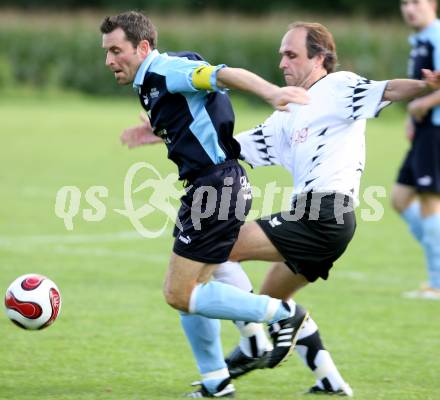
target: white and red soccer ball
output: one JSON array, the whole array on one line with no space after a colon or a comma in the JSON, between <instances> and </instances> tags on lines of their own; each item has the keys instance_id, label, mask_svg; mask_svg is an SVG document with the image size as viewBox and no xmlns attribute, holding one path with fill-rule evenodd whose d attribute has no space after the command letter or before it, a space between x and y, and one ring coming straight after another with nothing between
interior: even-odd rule
<instances>
[{"instance_id":1,"label":"white and red soccer ball","mask_svg":"<svg viewBox=\"0 0 440 400\"><path fill-rule=\"evenodd\" d=\"M59 314L61 306L61 298L59 289L53 281L44 276L36 274L29 274L18 277L9 287L6 292L5 299L6 314L11 321L22 328L32 330L42 329L50 325L55 321Z\"/></svg>"}]
</instances>

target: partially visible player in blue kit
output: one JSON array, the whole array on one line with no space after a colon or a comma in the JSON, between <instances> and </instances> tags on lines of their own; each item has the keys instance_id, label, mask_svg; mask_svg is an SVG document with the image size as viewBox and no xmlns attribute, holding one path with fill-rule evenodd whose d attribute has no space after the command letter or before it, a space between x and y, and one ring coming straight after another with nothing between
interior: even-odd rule
<instances>
[{"instance_id":1,"label":"partially visible player in blue kit","mask_svg":"<svg viewBox=\"0 0 440 400\"><path fill-rule=\"evenodd\" d=\"M411 101L408 106L407 135L412 142L411 147L400 169L397 181L392 191L392 204L407 224L416 240L421 244L425 254L427 268L428 284L417 290L404 293L404 297L434 299L440 300L440 91L438 90ZM401 0L401 12L406 22L415 32L409 39L412 47L409 60L408 71L409 78L422 79L422 69L440 70L440 22L437 18L437 0Z\"/></svg>"}]
</instances>

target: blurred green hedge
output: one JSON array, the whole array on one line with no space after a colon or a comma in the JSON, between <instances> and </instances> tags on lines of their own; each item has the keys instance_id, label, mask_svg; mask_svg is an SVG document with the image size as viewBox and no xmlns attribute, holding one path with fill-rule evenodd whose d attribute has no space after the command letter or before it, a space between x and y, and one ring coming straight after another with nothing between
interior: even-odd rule
<instances>
[{"instance_id":1,"label":"blurred green hedge","mask_svg":"<svg viewBox=\"0 0 440 400\"><path fill-rule=\"evenodd\" d=\"M105 55L101 45L101 36L98 30L82 29L54 31L37 29L28 26L24 29L12 28L5 29L0 27L0 87L18 83L40 87L52 86L77 90L88 93L104 95L118 93L131 94L129 87L122 89L115 84L113 77L104 64ZM251 70L271 81L281 84L282 78L278 68L279 60L278 50L280 41L285 28L285 24L267 29L257 23L254 28L240 28L238 24L233 24L237 29L217 27L210 30L205 27L192 29L176 27L171 23L164 29L159 31L159 51L193 50L198 52L213 64L222 63ZM335 22L330 27L335 36L340 60L340 70L347 69L376 80L394 77L401 77L405 76L408 47L406 36L407 32L398 24L372 24L365 22L342 24Z\"/></svg>"},{"instance_id":2,"label":"blurred green hedge","mask_svg":"<svg viewBox=\"0 0 440 400\"><path fill-rule=\"evenodd\" d=\"M151 11L162 11L177 10L191 12L197 12L206 10L231 11L244 13L261 14L273 11L291 11L291 9L315 12L336 14L353 15L361 13L365 15L373 16L398 15L399 11L399 2L395 1L371 0L329 0L273 0L269 1L239 0L230 1L216 0L101 0L0 0L0 4L4 6L19 7L29 9L75 9L86 8L139 9L146 8Z\"/></svg>"}]
</instances>

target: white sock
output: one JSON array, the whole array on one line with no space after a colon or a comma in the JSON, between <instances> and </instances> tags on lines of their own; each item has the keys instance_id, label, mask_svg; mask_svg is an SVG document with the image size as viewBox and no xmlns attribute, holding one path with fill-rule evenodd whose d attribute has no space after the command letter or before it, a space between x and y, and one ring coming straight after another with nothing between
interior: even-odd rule
<instances>
[{"instance_id":1,"label":"white sock","mask_svg":"<svg viewBox=\"0 0 440 400\"><path fill-rule=\"evenodd\" d=\"M329 387L330 384L331 390L335 391L341 388L345 383L345 382L336 367L331 357L330 353L326 350L320 350L315 358L315 363L317 367L313 372L316 378L316 383L319 387L324 388Z\"/></svg>"},{"instance_id":2,"label":"white sock","mask_svg":"<svg viewBox=\"0 0 440 400\"><path fill-rule=\"evenodd\" d=\"M315 323L310 316L299 333L298 340L296 347L297 352L304 362L311 370L315 376L316 380L316 385L323 389L335 391L346 385L345 381L340 374L333 361L329 352L323 346L316 323Z\"/></svg>"},{"instance_id":3,"label":"white sock","mask_svg":"<svg viewBox=\"0 0 440 400\"><path fill-rule=\"evenodd\" d=\"M238 262L227 261L219 265L215 270L213 274L214 279L220 282L234 286L243 290L247 292L252 292L252 284L249 278L246 273Z\"/></svg>"},{"instance_id":4,"label":"white sock","mask_svg":"<svg viewBox=\"0 0 440 400\"><path fill-rule=\"evenodd\" d=\"M235 324L240 333L240 349L246 356L255 358L261 356L265 351L269 351L273 349L273 345L267 337L263 324L257 323L246 323L242 321L236 321Z\"/></svg>"}]
</instances>

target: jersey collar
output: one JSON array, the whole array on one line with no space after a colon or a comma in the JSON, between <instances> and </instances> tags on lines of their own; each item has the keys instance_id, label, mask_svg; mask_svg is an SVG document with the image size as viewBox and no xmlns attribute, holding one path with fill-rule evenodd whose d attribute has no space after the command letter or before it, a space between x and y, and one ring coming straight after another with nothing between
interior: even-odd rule
<instances>
[{"instance_id":1,"label":"jersey collar","mask_svg":"<svg viewBox=\"0 0 440 400\"><path fill-rule=\"evenodd\" d=\"M133 87L134 89L138 89L143 83L145 75L152 62L159 54L158 50L154 49L146 58L141 64L139 67L137 72L133 83Z\"/></svg>"},{"instance_id":2,"label":"jersey collar","mask_svg":"<svg viewBox=\"0 0 440 400\"><path fill-rule=\"evenodd\" d=\"M317 83L329 75L329 73L326 73L326 74L322 76L310 85L310 87L306 90L309 90Z\"/></svg>"},{"instance_id":3,"label":"jersey collar","mask_svg":"<svg viewBox=\"0 0 440 400\"><path fill-rule=\"evenodd\" d=\"M417 39L423 40L427 39L430 35L438 29L440 24L440 20L436 18L432 23L422 30L413 34L409 36L409 42L411 45L415 45L417 41Z\"/></svg>"}]
</instances>

